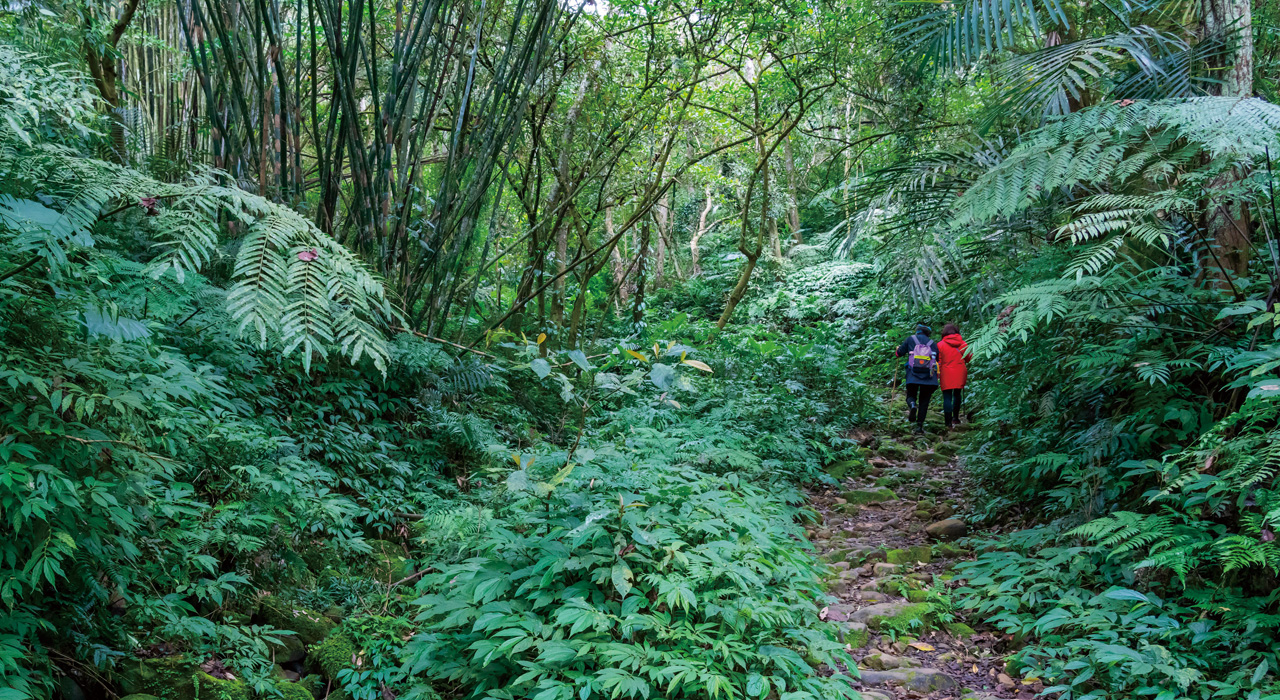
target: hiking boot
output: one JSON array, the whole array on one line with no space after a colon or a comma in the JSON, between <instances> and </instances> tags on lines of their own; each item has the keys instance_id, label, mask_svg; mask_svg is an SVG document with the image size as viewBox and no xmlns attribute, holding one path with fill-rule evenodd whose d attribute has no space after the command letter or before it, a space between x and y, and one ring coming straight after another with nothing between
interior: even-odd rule
<instances>
[{"instance_id":1,"label":"hiking boot","mask_svg":"<svg viewBox=\"0 0 1280 700\"><path fill-rule=\"evenodd\" d=\"M913 434L921 436L925 435L925 431L922 425L917 424L913 430Z\"/></svg>"},{"instance_id":2,"label":"hiking boot","mask_svg":"<svg viewBox=\"0 0 1280 700\"><path fill-rule=\"evenodd\" d=\"M910 407L908 415L908 422L912 423L916 421L916 407Z\"/></svg>"}]
</instances>

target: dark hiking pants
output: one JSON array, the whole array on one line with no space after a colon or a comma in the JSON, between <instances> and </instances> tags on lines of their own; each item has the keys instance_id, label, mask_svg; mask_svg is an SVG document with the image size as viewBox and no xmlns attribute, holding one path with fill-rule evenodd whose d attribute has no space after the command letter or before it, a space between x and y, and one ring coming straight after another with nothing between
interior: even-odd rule
<instances>
[{"instance_id":1,"label":"dark hiking pants","mask_svg":"<svg viewBox=\"0 0 1280 700\"><path fill-rule=\"evenodd\" d=\"M962 388L943 390L943 405L945 421L948 427L959 423L959 417L961 409L962 399Z\"/></svg>"},{"instance_id":2,"label":"dark hiking pants","mask_svg":"<svg viewBox=\"0 0 1280 700\"><path fill-rule=\"evenodd\" d=\"M906 387L906 393L909 410L908 420L916 422L917 426L923 429L928 408L932 396L937 389L936 385L931 385L908 383Z\"/></svg>"}]
</instances>

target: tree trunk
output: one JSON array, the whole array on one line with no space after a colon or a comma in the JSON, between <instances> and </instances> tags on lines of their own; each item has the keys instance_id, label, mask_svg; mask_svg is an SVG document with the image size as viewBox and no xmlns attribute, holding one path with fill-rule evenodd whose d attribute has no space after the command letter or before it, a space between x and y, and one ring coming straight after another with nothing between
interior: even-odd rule
<instances>
[{"instance_id":1,"label":"tree trunk","mask_svg":"<svg viewBox=\"0 0 1280 700\"><path fill-rule=\"evenodd\" d=\"M122 37L131 23L141 0L128 0L106 38L107 49L103 50L86 36L83 42L88 67L93 80L110 113L110 132L115 162L124 163L126 146L124 126L120 112L122 102L118 86L120 63L117 48ZM86 15L86 32L93 32L93 21L91 15Z\"/></svg>"},{"instance_id":2,"label":"tree trunk","mask_svg":"<svg viewBox=\"0 0 1280 700\"><path fill-rule=\"evenodd\" d=\"M613 245L610 254L610 258L612 269L612 275L615 287L620 304L625 305L629 299L630 293L627 277L627 271L628 267L625 263L620 250L620 245ZM611 240L614 236L613 207L607 207L605 213L605 234L606 240Z\"/></svg>"},{"instance_id":3,"label":"tree trunk","mask_svg":"<svg viewBox=\"0 0 1280 700\"><path fill-rule=\"evenodd\" d=\"M1219 76L1222 81L1222 85L1213 85L1210 90L1224 96L1249 97L1253 95L1253 79L1254 59L1250 0L1201 0L1201 18L1204 37L1219 35L1229 40L1233 49L1229 55L1220 56L1215 62L1220 64L1216 67L1224 69Z\"/></svg>"},{"instance_id":4,"label":"tree trunk","mask_svg":"<svg viewBox=\"0 0 1280 700\"><path fill-rule=\"evenodd\" d=\"M1221 84L1212 86L1210 90L1226 97L1250 98L1253 94L1253 47L1250 0L1201 0L1202 29L1205 36L1222 35L1229 40L1234 50L1219 59ZM1211 195L1204 218L1205 228L1210 238L1209 253L1204 262L1207 277L1215 279L1218 284L1225 287L1232 286L1228 275L1243 276L1247 274L1251 247L1251 220L1249 211L1243 202ZM1209 182L1209 192L1229 190L1240 180L1240 174L1232 171Z\"/></svg>"},{"instance_id":5,"label":"tree trunk","mask_svg":"<svg viewBox=\"0 0 1280 700\"><path fill-rule=\"evenodd\" d=\"M563 196L572 196L573 185L570 181L570 154L573 149L577 126L583 111L584 103L601 65L601 59L597 59L582 77L576 89L574 99L566 115L565 126L548 203L547 210L552 215L560 205L559 198ZM558 278L554 285L553 320L557 328L563 327L567 276L563 274L567 266L569 225L574 217L570 214L564 216L556 232L556 270Z\"/></svg>"},{"instance_id":6,"label":"tree trunk","mask_svg":"<svg viewBox=\"0 0 1280 700\"><path fill-rule=\"evenodd\" d=\"M691 255L691 267L690 278L701 276L699 241L707 231L707 218L712 209L713 200L711 187L709 184L705 190L705 202L699 216L698 225L690 240L689 244Z\"/></svg>"},{"instance_id":7,"label":"tree trunk","mask_svg":"<svg viewBox=\"0 0 1280 700\"><path fill-rule=\"evenodd\" d=\"M739 279L728 299L724 310L717 323L717 329L721 330L726 326L738 304L745 295L749 285L750 278L757 263L758 255L753 256L748 254L747 259Z\"/></svg>"},{"instance_id":8,"label":"tree trunk","mask_svg":"<svg viewBox=\"0 0 1280 700\"><path fill-rule=\"evenodd\" d=\"M650 230L647 219L641 226L639 234L639 243L637 253L637 265L635 289L632 318L633 325L637 332L643 328L643 317L645 306L644 302L645 296L647 258L649 254Z\"/></svg>"},{"instance_id":9,"label":"tree trunk","mask_svg":"<svg viewBox=\"0 0 1280 700\"><path fill-rule=\"evenodd\" d=\"M757 137L757 144L760 154L759 174L761 183L761 209L754 249L748 246L746 235L755 185L755 176L749 181L746 194L743 199L742 214L742 228L740 233L739 250L747 259L738 282L731 293L717 325L717 330L722 330L731 318L736 307L747 291L751 275L763 250L765 229L772 229L772 233L776 236L776 223L769 214L770 206L770 172L768 159L772 151L765 149L761 138Z\"/></svg>"},{"instance_id":10,"label":"tree trunk","mask_svg":"<svg viewBox=\"0 0 1280 700\"><path fill-rule=\"evenodd\" d=\"M655 258L656 262L654 278L655 285L659 285L665 280L665 264L667 231L670 221L670 196L669 191L664 193L655 206L654 214L658 237L656 245Z\"/></svg>"},{"instance_id":11,"label":"tree trunk","mask_svg":"<svg viewBox=\"0 0 1280 700\"><path fill-rule=\"evenodd\" d=\"M803 243L798 205L798 196L797 173L794 160L791 137L789 135L785 140L783 146L784 150L783 159L788 179L788 192L790 199L788 210L788 223L794 243L798 245Z\"/></svg>"},{"instance_id":12,"label":"tree trunk","mask_svg":"<svg viewBox=\"0 0 1280 700\"><path fill-rule=\"evenodd\" d=\"M557 328L563 327L564 318L564 310L566 298L566 285L567 275L563 275L568 265L568 221L557 227L555 246L556 263L555 268L559 277L554 285L554 293L552 303L552 319Z\"/></svg>"},{"instance_id":13,"label":"tree trunk","mask_svg":"<svg viewBox=\"0 0 1280 700\"><path fill-rule=\"evenodd\" d=\"M780 237L776 217L768 216L768 230L771 253L774 258L780 260L782 257L782 253L780 241Z\"/></svg>"}]
</instances>

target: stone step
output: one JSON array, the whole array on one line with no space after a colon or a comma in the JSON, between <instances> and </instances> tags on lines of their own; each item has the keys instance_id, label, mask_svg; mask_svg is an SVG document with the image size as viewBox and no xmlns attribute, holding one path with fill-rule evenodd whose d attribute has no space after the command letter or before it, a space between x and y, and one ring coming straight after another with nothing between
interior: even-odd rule
<instances>
[{"instance_id":1,"label":"stone step","mask_svg":"<svg viewBox=\"0 0 1280 700\"><path fill-rule=\"evenodd\" d=\"M927 668L902 669L881 671L870 670L860 671L860 681L863 686L876 687L891 687L896 686L920 693L926 693L941 690L947 690L958 686L957 682L941 670Z\"/></svg>"}]
</instances>

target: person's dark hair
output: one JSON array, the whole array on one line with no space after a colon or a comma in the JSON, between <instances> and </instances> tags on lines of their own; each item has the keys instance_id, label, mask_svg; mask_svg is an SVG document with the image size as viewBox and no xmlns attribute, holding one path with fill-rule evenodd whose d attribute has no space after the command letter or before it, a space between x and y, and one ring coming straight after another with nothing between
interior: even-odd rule
<instances>
[{"instance_id":1,"label":"person's dark hair","mask_svg":"<svg viewBox=\"0 0 1280 700\"><path fill-rule=\"evenodd\" d=\"M953 334L959 334L959 330L955 323L946 323L943 327L942 331L942 335L945 336Z\"/></svg>"}]
</instances>

